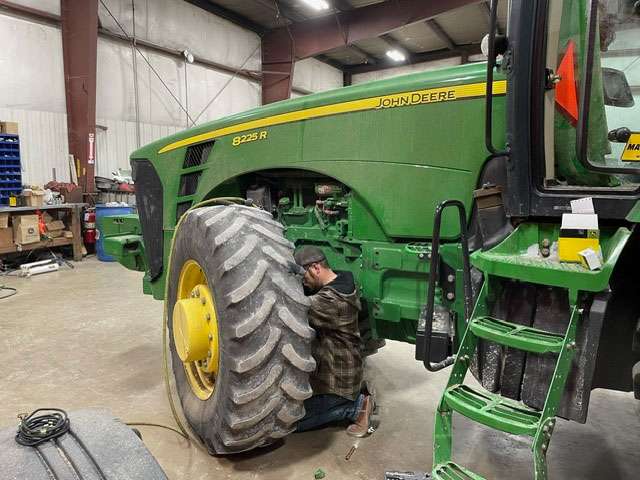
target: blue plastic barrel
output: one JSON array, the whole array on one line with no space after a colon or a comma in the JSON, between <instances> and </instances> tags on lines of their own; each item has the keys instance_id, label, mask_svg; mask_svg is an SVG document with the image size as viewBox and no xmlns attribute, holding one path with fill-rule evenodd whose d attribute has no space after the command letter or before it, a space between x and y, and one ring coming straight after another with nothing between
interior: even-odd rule
<instances>
[{"instance_id":1,"label":"blue plastic barrel","mask_svg":"<svg viewBox=\"0 0 640 480\"><path fill-rule=\"evenodd\" d=\"M104 216L124 215L133 213L133 207L126 207L122 206L114 207L110 207L103 204L96 204L95 208L97 233L96 250L97 258L101 261L108 262L112 262L116 260L111 256L104 253L103 237L100 233L101 221Z\"/></svg>"}]
</instances>

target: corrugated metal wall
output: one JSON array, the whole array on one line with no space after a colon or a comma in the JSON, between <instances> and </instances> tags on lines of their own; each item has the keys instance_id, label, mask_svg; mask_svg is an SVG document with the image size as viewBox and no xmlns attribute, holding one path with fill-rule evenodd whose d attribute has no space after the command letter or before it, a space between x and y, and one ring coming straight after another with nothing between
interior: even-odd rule
<instances>
[{"instance_id":1,"label":"corrugated metal wall","mask_svg":"<svg viewBox=\"0 0 640 480\"><path fill-rule=\"evenodd\" d=\"M52 171L55 167L58 180L68 181L67 134L61 32L57 28L14 17L0 11L0 120L18 121L22 143L25 183L44 184L53 178ZM138 37L176 50L189 49L198 57L239 68L248 59L244 68L260 70L260 40L257 35L210 14L181 0L136 0L136 29ZM117 167L129 168L129 155L137 146L135 119L135 108L131 49L126 45L109 39L98 38L97 119L98 128L96 134L96 175L109 177ZM197 65L188 65L185 82L185 62L169 56L145 52L146 56L174 95L186 106L188 97L188 109L194 119L229 80L230 75ZM138 56L139 101L142 145L185 128L187 124L185 114L143 60ZM211 106L202 114L197 123L201 123L259 106L261 92L259 84L236 77ZM314 92L341 86L342 72L311 58L297 64L295 70L294 85ZM105 0L106 4L129 34L132 30L131 0ZM13 0L20 4L59 14L60 0ZM98 13L103 27L121 34L117 25L101 5Z\"/></svg>"},{"instance_id":2,"label":"corrugated metal wall","mask_svg":"<svg viewBox=\"0 0 640 480\"><path fill-rule=\"evenodd\" d=\"M111 173L119 168L129 169L129 156L136 148L136 123L110 119L98 119L97 140L97 150L96 175L111 178ZM143 123L141 127L141 140L142 145L177 132L181 127Z\"/></svg>"},{"instance_id":3,"label":"corrugated metal wall","mask_svg":"<svg viewBox=\"0 0 640 480\"><path fill-rule=\"evenodd\" d=\"M313 92L318 92L331 89L340 88L343 86L343 76L342 72L322 62L313 58L297 61L294 67L294 72L292 84L296 87Z\"/></svg>"},{"instance_id":4,"label":"corrugated metal wall","mask_svg":"<svg viewBox=\"0 0 640 480\"><path fill-rule=\"evenodd\" d=\"M69 172L67 154L68 150L66 114L62 113L31 110L8 109L0 107L0 119L7 121L18 122L19 126L21 155L24 184L43 185L54 178L53 172L55 168L55 177L59 181L69 181Z\"/></svg>"}]
</instances>

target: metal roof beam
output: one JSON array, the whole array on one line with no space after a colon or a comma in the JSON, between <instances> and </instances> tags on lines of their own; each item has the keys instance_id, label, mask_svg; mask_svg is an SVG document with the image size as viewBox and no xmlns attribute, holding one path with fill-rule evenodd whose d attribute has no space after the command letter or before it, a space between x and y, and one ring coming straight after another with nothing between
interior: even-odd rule
<instances>
[{"instance_id":1,"label":"metal roof beam","mask_svg":"<svg viewBox=\"0 0 640 480\"><path fill-rule=\"evenodd\" d=\"M38 9L26 6L5 0L0 0L0 9L4 11L24 17L51 25L55 25L59 26L61 21L60 16Z\"/></svg>"},{"instance_id":2,"label":"metal roof beam","mask_svg":"<svg viewBox=\"0 0 640 480\"><path fill-rule=\"evenodd\" d=\"M333 5L337 10L342 11L346 11L353 10L355 7L347 0L332 0Z\"/></svg>"},{"instance_id":3,"label":"metal roof beam","mask_svg":"<svg viewBox=\"0 0 640 480\"><path fill-rule=\"evenodd\" d=\"M403 26L430 19L447 11L467 5L478 3L482 0L432 0L428 2L421 0L395 0L391 2L384 2L320 17L274 29L262 36L262 71L275 73L263 76L262 103L265 104L289 98L292 84L293 66L296 60L312 57L340 47L348 46L360 40L377 37Z\"/></svg>"},{"instance_id":4,"label":"metal roof beam","mask_svg":"<svg viewBox=\"0 0 640 480\"><path fill-rule=\"evenodd\" d=\"M311 57L339 47L350 45L360 40L374 38L403 26L419 22L434 17L443 13L466 5L478 3L482 0L432 0L428 2L421 0L396 0L389 2L383 2L330 15L315 18L272 30L265 35L265 41L289 43L293 37L295 59L299 59Z\"/></svg>"},{"instance_id":5,"label":"metal roof beam","mask_svg":"<svg viewBox=\"0 0 640 480\"><path fill-rule=\"evenodd\" d=\"M298 22L306 20L306 17L302 16L288 5L279 0L254 0L259 4L277 14L278 14L285 20L291 23Z\"/></svg>"},{"instance_id":6,"label":"metal roof beam","mask_svg":"<svg viewBox=\"0 0 640 480\"><path fill-rule=\"evenodd\" d=\"M210 13L225 19L237 25L252 31L262 36L267 30L267 29L260 25L233 11L207 0L184 0L188 3L198 7Z\"/></svg>"},{"instance_id":7,"label":"metal roof beam","mask_svg":"<svg viewBox=\"0 0 640 480\"><path fill-rule=\"evenodd\" d=\"M440 25L435 19L430 19L425 22L429 27L435 34L446 46L450 50L456 50L457 48L456 44L443 28Z\"/></svg>"},{"instance_id":8,"label":"metal roof beam","mask_svg":"<svg viewBox=\"0 0 640 480\"><path fill-rule=\"evenodd\" d=\"M329 65L341 71L343 71L345 66L343 64L336 60L331 58L324 54L321 54L316 57L315 58L320 61Z\"/></svg>"},{"instance_id":9,"label":"metal roof beam","mask_svg":"<svg viewBox=\"0 0 640 480\"><path fill-rule=\"evenodd\" d=\"M356 45L352 44L348 46L348 48L354 51L360 56L362 57L364 61L363 63L372 64L377 64L377 59L373 56L367 52Z\"/></svg>"},{"instance_id":10,"label":"metal roof beam","mask_svg":"<svg viewBox=\"0 0 640 480\"><path fill-rule=\"evenodd\" d=\"M402 51L406 51L407 49L403 44L389 34L384 34L379 37L386 42L390 48L393 48L398 49Z\"/></svg>"},{"instance_id":11,"label":"metal roof beam","mask_svg":"<svg viewBox=\"0 0 640 480\"><path fill-rule=\"evenodd\" d=\"M389 34L384 34L379 37L388 44L389 48L397 50L403 53L406 57L405 61L400 63L394 62L395 65L410 64L414 63L414 53L401 43Z\"/></svg>"},{"instance_id":12,"label":"metal roof beam","mask_svg":"<svg viewBox=\"0 0 640 480\"><path fill-rule=\"evenodd\" d=\"M409 64L415 64L458 57L461 57L461 63L465 63L469 55L473 55L481 53L480 44L470 44L456 47L458 49L454 51L447 48L435 51L420 53L413 53L405 63L399 63L389 60L382 61L375 65L359 65L345 68L345 72L353 75L403 66Z\"/></svg>"}]
</instances>

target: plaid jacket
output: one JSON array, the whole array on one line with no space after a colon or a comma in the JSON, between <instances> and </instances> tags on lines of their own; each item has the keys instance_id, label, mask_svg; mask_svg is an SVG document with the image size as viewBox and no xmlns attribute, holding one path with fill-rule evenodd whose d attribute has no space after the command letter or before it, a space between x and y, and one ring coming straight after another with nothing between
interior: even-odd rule
<instances>
[{"instance_id":1,"label":"plaid jacket","mask_svg":"<svg viewBox=\"0 0 640 480\"><path fill-rule=\"evenodd\" d=\"M360 338L358 324L358 314L361 308L359 297L356 288L351 294L344 294L332 288L330 284L320 289L316 294L310 297L311 303L309 314L310 325L316 330L316 338L313 345L313 355L318 365L310 380L314 395L325 394L334 394L351 400L355 400L361 389L363 374L363 364L360 352Z\"/></svg>"}]
</instances>

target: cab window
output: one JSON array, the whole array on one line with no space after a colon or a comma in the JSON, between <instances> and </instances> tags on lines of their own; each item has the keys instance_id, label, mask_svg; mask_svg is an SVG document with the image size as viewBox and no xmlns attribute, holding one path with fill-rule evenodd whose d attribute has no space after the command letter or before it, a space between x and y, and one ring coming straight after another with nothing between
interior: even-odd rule
<instances>
[{"instance_id":1,"label":"cab window","mask_svg":"<svg viewBox=\"0 0 640 480\"><path fill-rule=\"evenodd\" d=\"M602 188L635 191L640 187L640 6L636 0L550 0L547 22L547 45L546 66L548 74L545 100L545 187L550 188Z\"/></svg>"}]
</instances>

